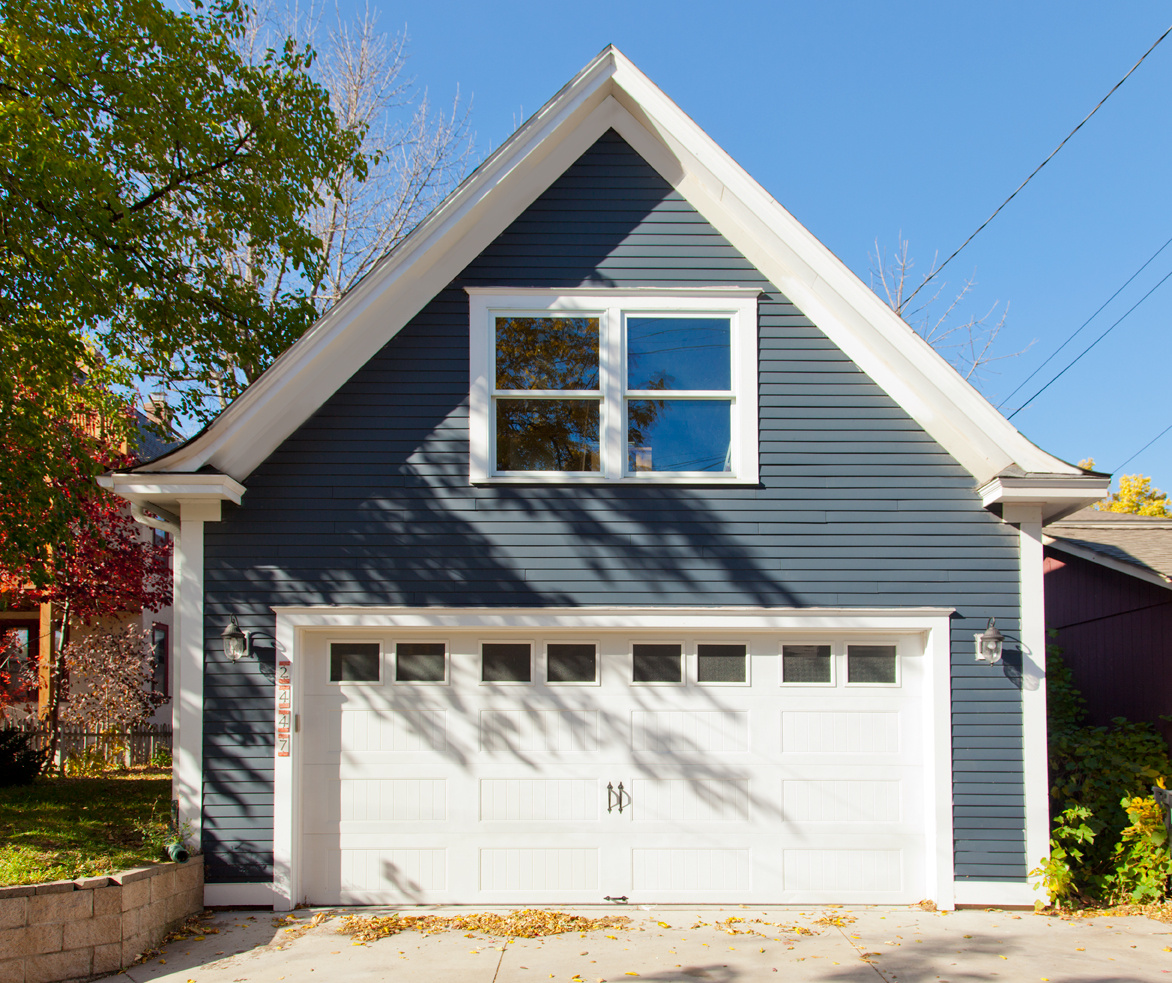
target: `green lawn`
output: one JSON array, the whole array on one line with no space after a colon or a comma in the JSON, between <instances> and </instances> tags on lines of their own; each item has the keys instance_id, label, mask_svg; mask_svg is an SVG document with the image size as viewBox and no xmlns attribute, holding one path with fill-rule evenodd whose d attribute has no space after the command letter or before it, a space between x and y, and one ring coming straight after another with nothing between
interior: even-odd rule
<instances>
[{"instance_id":1,"label":"green lawn","mask_svg":"<svg viewBox=\"0 0 1172 983\"><path fill-rule=\"evenodd\" d=\"M162 860L161 846L170 818L170 769L141 768L97 778L40 778L33 785L0 788L0 886L98 875Z\"/></svg>"}]
</instances>

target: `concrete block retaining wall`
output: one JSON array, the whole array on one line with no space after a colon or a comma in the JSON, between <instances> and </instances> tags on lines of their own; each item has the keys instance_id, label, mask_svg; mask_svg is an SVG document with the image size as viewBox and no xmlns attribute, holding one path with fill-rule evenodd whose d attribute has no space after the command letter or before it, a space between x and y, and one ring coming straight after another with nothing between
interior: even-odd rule
<instances>
[{"instance_id":1,"label":"concrete block retaining wall","mask_svg":"<svg viewBox=\"0 0 1172 983\"><path fill-rule=\"evenodd\" d=\"M0 983L51 983L118 971L132 964L137 955L158 945L169 931L203 908L203 858L196 857L183 864L164 864L124 871L108 876L0 888Z\"/></svg>"}]
</instances>

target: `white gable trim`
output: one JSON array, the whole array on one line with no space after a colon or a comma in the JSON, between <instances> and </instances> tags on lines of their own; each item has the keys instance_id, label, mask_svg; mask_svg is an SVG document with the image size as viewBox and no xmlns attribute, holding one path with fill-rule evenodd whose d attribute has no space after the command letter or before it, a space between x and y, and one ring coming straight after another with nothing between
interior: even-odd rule
<instances>
[{"instance_id":1,"label":"white gable trim","mask_svg":"<svg viewBox=\"0 0 1172 983\"><path fill-rule=\"evenodd\" d=\"M982 484L1013 463L1028 472L1082 476L1079 470L1032 445L830 252L790 215L621 53L609 46L508 140L479 169L208 428L181 448L148 466L153 470L190 471L209 465L241 481L434 297L607 129L612 127L710 222Z\"/></svg>"}]
</instances>

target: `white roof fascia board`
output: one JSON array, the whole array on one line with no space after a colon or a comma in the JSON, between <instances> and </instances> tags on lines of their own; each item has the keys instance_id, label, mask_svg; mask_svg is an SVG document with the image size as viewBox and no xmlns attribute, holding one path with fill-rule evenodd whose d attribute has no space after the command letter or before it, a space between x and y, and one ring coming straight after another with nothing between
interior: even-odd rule
<instances>
[{"instance_id":1,"label":"white roof fascia board","mask_svg":"<svg viewBox=\"0 0 1172 983\"><path fill-rule=\"evenodd\" d=\"M1047 535L1042 539L1045 545L1079 558L1168 589L1172 591L1172 579L1150 569L1138 566L1095 551L1087 547Z\"/></svg>"},{"instance_id":2,"label":"white roof fascia board","mask_svg":"<svg viewBox=\"0 0 1172 983\"><path fill-rule=\"evenodd\" d=\"M98 484L134 505L182 516L185 505L191 514L192 506L206 516L214 514L218 517L219 506L224 500L239 505L247 488L228 475L203 473L195 474L185 473L175 474L111 473L97 477Z\"/></svg>"},{"instance_id":3,"label":"white roof fascia board","mask_svg":"<svg viewBox=\"0 0 1172 983\"><path fill-rule=\"evenodd\" d=\"M202 435L149 468L191 471L206 464L243 479L395 334L608 128L612 127L911 416L982 483L1014 463L1027 472L1081 476L1080 470L1042 451L1025 438L851 272L616 49L608 48L555 96L355 288L298 341Z\"/></svg>"},{"instance_id":4,"label":"white roof fascia board","mask_svg":"<svg viewBox=\"0 0 1172 983\"><path fill-rule=\"evenodd\" d=\"M1083 474L1071 475L998 476L977 489L983 504L987 508L993 505L1041 505L1044 524L1054 522L1105 498L1109 492L1110 478Z\"/></svg>"}]
</instances>

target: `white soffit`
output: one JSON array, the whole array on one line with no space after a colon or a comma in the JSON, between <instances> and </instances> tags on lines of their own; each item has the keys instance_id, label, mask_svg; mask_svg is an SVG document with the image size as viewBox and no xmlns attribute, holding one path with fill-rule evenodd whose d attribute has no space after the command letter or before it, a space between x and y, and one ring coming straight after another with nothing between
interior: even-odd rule
<instances>
[{"instance_id":1,"label":"white soffit","mask_svg":"<svg viewBox=\"0 0 1172 983\"><path fill-rule=\"evenodd\" d=\"M201 434L170 454L146 465L151 471L190 472L209 465L241 481L306 420L608 129L612 127L838 346L982 484L1014 463L1024 471L1081 477L1083 472L1035 447L1002 416L620 52L612 46L602 52L511 137L399 245Z\"/></svg>"}]
</instances>

